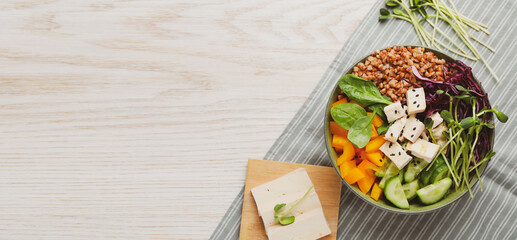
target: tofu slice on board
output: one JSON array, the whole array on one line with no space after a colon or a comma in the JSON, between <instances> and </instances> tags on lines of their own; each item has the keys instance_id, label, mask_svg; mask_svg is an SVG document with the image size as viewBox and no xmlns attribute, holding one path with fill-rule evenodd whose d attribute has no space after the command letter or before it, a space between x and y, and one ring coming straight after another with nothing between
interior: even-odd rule
<instances>
[{"instance_id":1,"label":"tofu slice on board","mask_svg":"<svg viewBox=\"0 0 517 240\"><path fill-rule=\"evenodd\" d=\"M276 204L287 203L281 210L285 211L295 204L307 191L313 184L304 168L299 168L281 177L253 188L251 192L256 203L258 211L264 223L265 229L269 239L314 239L329 235L331 231L323 213L322 205L314 189L312 189L304 200L291 211L291 215L296 217L294 223L289 225L283 226L274 220L274 208Z\"/></svg>"}]
</instances>

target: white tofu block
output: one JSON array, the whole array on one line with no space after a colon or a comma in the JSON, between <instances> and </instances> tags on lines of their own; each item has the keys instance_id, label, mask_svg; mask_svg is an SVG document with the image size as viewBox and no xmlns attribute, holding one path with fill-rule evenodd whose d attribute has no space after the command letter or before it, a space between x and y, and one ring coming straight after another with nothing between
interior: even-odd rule
<instances>
[{"instance_id":1,"label":"white tofu block","mask_svg":"<svg viewBox=\"0 0 517 240\"><path fill-rule=\"evenodd\" d=\"M408 118L410 117L414 117L417 115L415 114L410 114L408 113L408 109L407 105L404 105L403 108L405 112L406 116L404 117Z\"/></svg>"},{"instance_id":2,"label":"white tofu block","mask_svg":"<svg viewBox=\"0 0 517 240\"><path fill-rule=\"evenodd\" d=\"M441 149L445 146L448 141L449 140L444 139L441 139L437 140L437 143L439 147L439 149ZM442 151L446 152L448 151L448 147L444 147L446 148Z\"/></svg>"},{"instance_id":3,"label":"white tofu block","mask_svg":"<svg viewBox=\"0 0 517 240\"><path fill-rule=\"evenodd\" d=\"M427 134L427 130L424 130L420 136L419 138L426 141L430 141L430 139L428 135Z\"/></svg>"},{"instance_id":4,"label":"white tofu block","mask_svg":"<svg viewBox=\"0 0 517 240\"><path fill-rule=\"evenodd\" d=\"M432 129L436 128L437 126L443 122L443 118L441 117L439 112L437 112L433 113L430 117L433 121L433 124Z\"/></svg>"},{"instance_id":5,"label":"white tofu block","mask_svg":"<svg viewBox=\"0 0 517 240\"><path fill-rule=\"evenodd\" d=\"M392 122L405 116L406 116L404 109L402 107L401 103L397 101L397 102L391 104L385 107L384 106L384 111L387 118L388 122Z\"/></svg>"},{"instance_id":6,"label":"white tofu block","mask_svg":"<svg viewBox=\"0 0 517 240\"><path fill-rule=\"evenodd\" d=\"M428 142L424 140L418 139L415 143L411 145L410 150L413 156L423 159L428 162L431 162L434 158L438 152L440 147L436 144Z\"/></svg>"},{"instance_id":7,"label":"white tofu block","mask_svg":"<svg viewBox=\"0 0 517 240\"><path fill-rule=\"evenodd\" d=\"M445 146L448 141L445 139L440 139L438 140L437 141L438 146L439 144L440 149ZM445 151L448 149L446 148L444 151Z\"/></svg>"},{"instance_id":8,"label":"white tofu block","mask_svg":"<svg viewBox=\"0 0 517 240\"><path fill-rule=\"evenodd\" d=\"M409 89L407 92L407 98L408 114L410 115L422 112L424 112L426 107L425 94L423 88L412 88L414 89Z\"/></svg>"},{"instance_id":9,"label":"white tofu block","mask_svg":"<svg viewBox=\"0 0 517 240\"><path fill-rule=\"evenodd\" d=\"M402 130L400 137L398 139L399 142L403 142L405 138L404 139L403 132Z\"/></svg>"},{"instance_id":10,"label":"white tofu block","mask_svg":"<svg viewBox=\"0 0 517 240\"><path fill-rule=\"evenodd\" d=\"M417 114L408 115L407 108L406 104L405 106L404 104L403 109L405 110L406 116L404 117L406 120L406 122L408 118L413 117L413 119L416 115ZM403 135L403 131L402 129L400 137L398 139L399 142L403 142L405 139L405 137Z\"/></svg>"},{"instance_id":11,"label":"white tofu block","mask_svg":"<svg viewBox=\"0 0 517 240\"><path fill-rule=\"evenodd\" d=\"M413 150L412 149L412 147L414 144L410 142L409 141L406 145L406 149L404 150L409 151Z\"/></svg>"},{"instance_id":12,"label":"white tofu block","mask_svg":"<svg viewBox=\"0 0 517 240\"><path fill-rule=\"evenodd\" d=\"M274 208L276 204L282 203L286 203L282 210L286 210L290 208L301 198L313 184L304 168L300 168L281 177L251 189L252 194L257 206L259 214L264 222L265 229L269 239L316 239L327 235L331 233L330 229L323 213L321 203L314 189L310 191L306 198L302 201L291 211L291 215L296 217L294 223L284 226L275 221L274 216Z\"/></svg>"},{"instance_id":13,"label":"white tofu block","mask_svg":"<svg viewBox=\"0 0 517 240\"><path fill-rule=\"evenodd\" d=\"M405 125L403 130L403 134L404 138L405 138L412 142L415 142L420 136L425 129L425 125L420 121L413 117L409 117Z\"/></svg>"},{"instance_id":14,"label":"white tofu block","mask_svg":"<svg viewBox=\"0 0 517 240\"><path fill-rule=\"evenodd\" d=\"M326 221L322 208L318 208L304 213L295 217L295 221L291 225L283 226L278 224L270 227L267 234L269 240L275 240L298 239L305 239L309 240L318 239L325 236L330 234L331 231Z\"/></svg>"},{"instance_id":15,"label":"white tofu block","mask_svg":"<svg viewBox=\"0 0 517 240\"><path fill-rule=\"evenodd\" d=\"M259 215L273 209L276 204L281 203L289 203L302 197L313 184L304 168L299 168L281 177L253 188L251 191L257 205Z\"/></svg>"},{"instance_id":16,"label":"white tofu block","mask_svg":"<svg viewBox=\"0 0 517 240\"><path fill-rule=\"evenodd\" d=\"M396 142L391 142L387 141L379 148L391 161L395 163L396 166L400 169L404 168L407 164L411 161L412 157L406 153L400 144Z\"/></svg>"},{"instance_id":17,"label":"white tofu block","mask_svg":"<svg viewBox=\"0 0 517 240\"><path fill-rule=\"evenodd\" d=\"M384 138L389 141L392 142L397 142L397 141L401 135L403 129L407 121L405 117L395 121L387 130Z\"/></svg>"},{"instance_id":18,"label":"white tofu block","mask_svg":"<svg viewBox=\"0 0 517 240\"><path fill-rule=\"evenodd\" d=\"M446 139L445 135L444 134L448 129L445 123L440 123L436 128L432 129L433 137L438 140L439 139Z\"/></svg>"}]
</instances>

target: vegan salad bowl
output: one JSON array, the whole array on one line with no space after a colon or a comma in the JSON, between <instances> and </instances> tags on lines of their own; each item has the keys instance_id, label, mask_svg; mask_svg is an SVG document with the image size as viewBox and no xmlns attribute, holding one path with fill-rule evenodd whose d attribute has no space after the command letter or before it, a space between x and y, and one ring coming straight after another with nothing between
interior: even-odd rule
<instances>
[{"instance_id":1,"label":"vegan salad bowl","mask_svg":"<svg viewBox=\"0 0 517 240\"><path fill-rule=\"evenodd\" d=\"M359 61L341 77L330 94L325 115L325 132L327 149L335 169L349 189L365 201L388 211L404 213L420 213L435 210L451 203L467 193L473 197L472 191L473 187L483 187L480 178L489 161L495 154L492 150L494 138L494 114L500 122L507 122L507 116L490 105L487 94L473 75L470 67L436 50L415 46L394 46L381 50L377 50Z\"/></svg>"}]
</instances>

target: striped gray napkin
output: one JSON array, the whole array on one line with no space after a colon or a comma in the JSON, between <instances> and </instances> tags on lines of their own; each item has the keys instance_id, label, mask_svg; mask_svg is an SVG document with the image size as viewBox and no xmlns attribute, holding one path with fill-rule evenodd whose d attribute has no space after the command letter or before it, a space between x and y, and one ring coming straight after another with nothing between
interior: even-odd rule
<instances>
[{"instance_id":1,"label":"striped gray napkin","mask_svg":"<svg viewBox=\"0 0 517 240\"><path fill-rule=\"evenodd\" d=\"M487 0L455 1L459 11L488 25L491 35L475 34L498 51L494 54L485 48L479 47L482 54L502 81L497 84L482 63L458 58L473 68L473 72L489 94L492 105L499 105L499 109L509 115L509 121L505 124L496 123L495 157L491 161L482 179L484 191L479 191L479 184L475 187L473 199L466 195L451 205L430 213L415 215L395 214L373 207L357 197L345 187L342 190L338 227L338 239L517 239L517 144L516 133L517 114L511 110L517 109L517 82L515 78L517 69L517 1L511 0L491 1ZM367 55L375 50L394 45L419 45L418 40L410 23L392 19L382 23L377 20L379 8L384 7L384 0L380 0L373 7L341 50L304 104L263 159L309 164L330 166L330 159L326 151L324 140L323 120L326 101L333 87L343 73L362 57ZM233 202L210 239L238 239L242 206L243 189Z\"/></svg>"}]
</instances>

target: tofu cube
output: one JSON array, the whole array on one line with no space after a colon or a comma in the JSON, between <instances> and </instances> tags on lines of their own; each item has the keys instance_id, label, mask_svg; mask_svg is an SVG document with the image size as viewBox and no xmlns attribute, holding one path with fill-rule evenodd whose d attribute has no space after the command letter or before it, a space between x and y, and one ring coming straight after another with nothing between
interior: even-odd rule
<instances>
[{"instance_id":1,"label":"tofu cube","mask_svg":"<svg viewBox=\"0 0 517 240\"><path fill-rule=\"evenodd\" d=\"M406 149L404 150L408 151L411 151L414 144L415 143L408 142L406 145Z\"/></svg>"},{"instance_id":2,"label":"tofu cube","mask_svg":"<svg viewBox=\"0 0 517 240\"><path fill-rule=\"evenodd\" d=\"M418 139L415 143L411 145L410 150L413 156L423 159L428 162L431 162L434 158L438 152L440 147L437 144L431 143L421 139Z\"/></svg>"},{"instance_id":3,"label":"tofu cube","mask_svg":"<svg viewBox=\"0 0 517 240\"><path fill-rule=\"evenodd\" d=\"M433 113L430 117L433 121L433 124L432 129L436 128L437 126L443 122L443 118L441 117L439 112L437 112Z\"/></svg>"},{"instance_id":4,"label":"tofu cube","mask_svg":"<svg viewBox=\"0 0 517 240\"><path fill-rule=\"evenodd\" d=\"M391 104L385 107L384 108L385 116L386 114L388 122L392 122L405 116L406 116L404 109L402 107L401 103L397 101L397 102Z\"/></svg>"},{"instance_id":5,"label":"tofu cube","mask_svg":"<svg viewBox=\"0 0 517 240\"><path fill-rule=\"evenodd\" d=\"M425 111L426 107L425 94L423 88L412 88L414 89L409 89L407 92L407 98L408 114L410 115L420 113Z\"/></svg>"},{"instance_id":6,"label":"tofu cube","mask_svg":"<svg viewBox=\"0 0 517 240\"><path fill-rule=\"evenodd\" d=\"M427 141L428 141L430 140L428 135L427 134L427 130L424 130L420 136L420 139Z\"/></svg>"},{"instance_id":7,"label":"tofu cube","mask_svg":"<svg viewBox=\"0 0 517 240\"><path fill-rule=\"evenodd\" d=\"M399 138L400 135L401 137L401 133L407 121L405 117L395 121L389 128L386 132L386 133L384 138L389 141L392 142L396 142Z\"/></svg>"},{"instance_id":8,"label":"tofu cube","mask_svg":"<svg viewBox=\"0 0 517 240\"><path fill-rule=\"evenodd\" d=\"M400 169L404 168L412 159L412 157L406 153L400 144L396 142L391 142L387 141L379 148L391 161L395 163L399 170Z\"/></svg>"},{"instance_id":9,"label":"tofu cube","mask_svg":"<svg viewBox=\"0 0 517 240\"><path fill-rule=\"evenodd\" d=\"M409 141L414 142L420 137L422 133L425 129L425 125L420 121L413 117L409 117L405 125L403 130L403 134L404 138L408 139Z\"/></svg>"},{"instance_id":10,"label":"tofu cube","mask_svg":"<svg viewBox=\"0 0 517 240\"><path fill-rule=\"evenodd\" d=\"M408 113L408 109L407 105L404 105L403 108L405 112L406 116L405 117L407 118L412 117L416 117L416 114L410 114Z\"/></svg>"},{"instance_id":11,"label":"tofu cube","mask_svg":"<svg viewBox=\"0 0 517 240\"><path fill-rule=\"evenodd\" d=\"M405 112L406 116L404 117L407 123L407 119L410 117L414 117L416 115L412 114L414 115L408 115L407 108L406 104L405 106L404 104L403 108ZM405 138L404 138L403 134L403 130L402 130L399 138L398 139L399 142L403 142Z\"/></svg>"},{"instance_id":12,"label":"tofu cube","mask_svg":"<svg viewBox=\"0 0 517 240\"><path fill-rule=\"evenodd\" d=\"M445 139L444 132L446 132L448 129L444 122L442 123L437 126L437 127L432 130L433 136L434 138L438 140L439 139Z\"/></svg>"},{"instance_id":13,"label":"tofu cube","mask_svg":"<svg viewBox=\"0 0 517 240\"><path fill-rule=\"evenodd\" d=\"M404 139L403 132L402 130L400 137L398 138L399 142L403 142L405 138Z\"/></svg>"}]
</instances>

